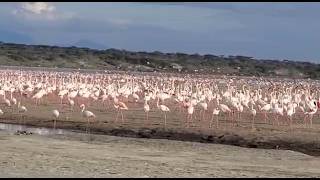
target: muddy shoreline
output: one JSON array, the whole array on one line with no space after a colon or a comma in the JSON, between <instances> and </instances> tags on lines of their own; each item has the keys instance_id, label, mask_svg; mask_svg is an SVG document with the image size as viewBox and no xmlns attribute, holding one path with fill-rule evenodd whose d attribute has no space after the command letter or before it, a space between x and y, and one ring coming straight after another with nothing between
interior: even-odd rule
<instances>
[{"instance_id":1,"label":"muddy shoreline","mask_svg":"<svg viewBox=\"0 0 320 180\"><path fill-rule=\"evenodd\" d=\"M318 139L299 139L296 135L292 136L290 134L284 135L275 135L271 136L260 134L259 136L259 132L264 130L257 128L255 132L250 132L250 129L245 130L238 133L231 131L225 131L213 129L210 134L203 133L189 132L181 130L170 130L172 129L165 130L162 128L139 128L115 127L113 125L103 126L95 123L91 124L90 133L92 134L107 135L123 137L157 139L164 139L182 141L206 143L231 145L248 148L271 149L291 150L314 156L320 156L320 143ZM57 128L62 129L76 131L85 133L86 123L82 122L68 121L59 120L57 124ZM33 117L26 117L25 121L25 125L29 126L38 127L52 128L52 120L44 120ZM18 124L20 123L16 116L10 119L1 117L0 122L10 124ZM113 124L108 122L102 124Z\"/></svg>"}]
</instances>

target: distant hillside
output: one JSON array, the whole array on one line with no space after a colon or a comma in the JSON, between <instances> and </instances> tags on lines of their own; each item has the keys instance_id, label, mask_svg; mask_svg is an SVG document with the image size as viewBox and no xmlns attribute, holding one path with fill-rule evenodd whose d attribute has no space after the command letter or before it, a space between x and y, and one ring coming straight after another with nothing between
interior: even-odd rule
<instances>
[{"instance_id":1,"label":"distant hillside","mask_svg":"<svg viewBox=\"0 0 320 180\"><path fill-rule=\"evenodd\" d=\"M91 41L87 40L81 40L73 44L73 46L80 47L87 47L100 50L105 49L109 48L108 47L104 45Z\"/></svg>"},{"instance_id":2,"label":"distant hillside","mask_svg":"<svg viewBox=\"0 0 320 180\"><path fill-rule=\"evenodd\" d=\"M222 56L176 53L148 52L135 52L115 49L97 50L86 48L49 46L39 45L30 45L6 43L0 42L0 65L19 66L30 66L53 67L99 69L116 70L150 71L173 72L204 73L215 74L267 76L278 76L298 78L320 78L320 65L307 62L297 62L285 60L258 60L251 57L241 56L230 56L226 57Z\"/></svg>"}]
</instances>

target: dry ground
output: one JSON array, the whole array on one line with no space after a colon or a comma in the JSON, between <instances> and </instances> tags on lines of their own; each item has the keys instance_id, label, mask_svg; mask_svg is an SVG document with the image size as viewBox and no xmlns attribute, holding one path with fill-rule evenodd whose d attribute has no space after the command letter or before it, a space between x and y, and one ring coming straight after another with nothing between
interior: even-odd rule
<instances>
[{"instance_id":1,"label":"dry ground","mask_svg":"<svg viewBox=\"0 0 320 180\"><path fill-rule=\"evenodd\" d=\"M252 149L226 145L198 143L194 142L187 142L164 140L128 138L102 135L92 135L94 140L89 142L84 135L63 136L65 135L45 136L32 135L24 136L13 135L0 131L1 138L0 155L0 177L320 177L319 167L320 163L319 158L288 150L278 150Z\"/></svg>"}]
</instances>

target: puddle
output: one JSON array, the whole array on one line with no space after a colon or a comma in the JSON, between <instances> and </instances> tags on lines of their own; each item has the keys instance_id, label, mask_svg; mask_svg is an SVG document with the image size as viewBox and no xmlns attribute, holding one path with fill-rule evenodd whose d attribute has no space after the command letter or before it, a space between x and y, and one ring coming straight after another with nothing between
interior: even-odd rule
<instances>
[{"instance_id":1,"label":"puddle","mask_svg":"<svg viewBox=\"0 0 320 180\"><path fill-rule=\"evenodd\" d=\"M1 131L5 131L11 133L15 133L18 131L23 131L30 132L34 134L42 135L46 136L47 135L70 135L81 134L85 134L83 133L69 130L61 129L57 129L41 127L35 127L23 125L14 124L0 123L0 129Z\"/></svg>"}]
</instances>

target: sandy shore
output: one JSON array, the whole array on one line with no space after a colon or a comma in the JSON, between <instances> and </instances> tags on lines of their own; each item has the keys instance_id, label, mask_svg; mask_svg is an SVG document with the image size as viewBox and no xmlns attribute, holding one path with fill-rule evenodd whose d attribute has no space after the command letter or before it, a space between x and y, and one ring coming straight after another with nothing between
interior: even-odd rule
<instances>
[{"instance_id":1,"label":"sandy shore","mask_svg":"<svg viewBox=\"0 0 320 180\"><path fill-rule=\"evenodd\" d=\"M0 149L0 176L3 177L320 177L320 172L319 168L320 164L319 158L314 157L297 152L286 150L270 150L246 148L226 145L198 143L194 142L186 142L167 140L161 140L129 138L101 135L92 135L92 141L87 141L87 136L81 134L72 136L57 135L51 136L27 135L15 135L0 131L1 136L0 140L1 144Z\"/></svg>"}]
</instances>

